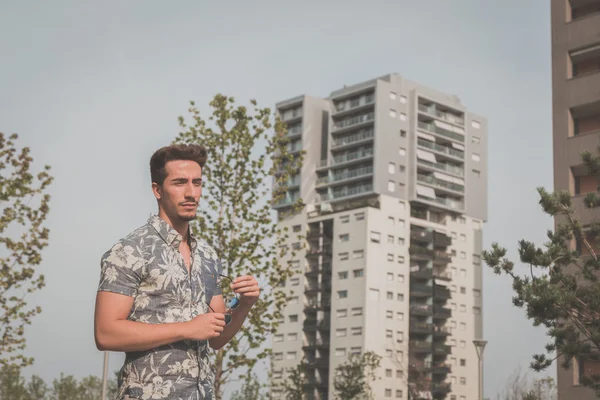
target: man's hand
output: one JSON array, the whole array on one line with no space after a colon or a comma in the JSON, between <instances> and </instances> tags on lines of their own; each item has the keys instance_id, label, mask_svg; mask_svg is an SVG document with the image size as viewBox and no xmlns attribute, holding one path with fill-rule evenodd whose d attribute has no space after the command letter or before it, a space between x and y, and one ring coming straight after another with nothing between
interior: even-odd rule
<instances>
[{"instance_id":1,"label":"man's hand","mask_svg":"<svg viewBox=\"0 0 600 400\"><path fill-rule=\"evenodd\" d=\"M211 313L213 312L199 315L190 321L185 323L186 325L186 331L185 335L187 339L200 341L201 340L206 340L215 338L220 336L221 332L223 332L225 325L225 321L224 314L220 313Z\"/></svg>"},{"instance_id":2,"label":"man's hand","mask_svg":"<svg viewBox=\"0 0 600 400\"><path fill-rule=\"evenodd\" d=\"M241 303L246 306L251 306L255 304L258 299L260 294L260 289L258 283L254 277L248 276L243 276L235 279L232 284L231 287L234 292L239 295Z\"/></svg>"}]
</instances>

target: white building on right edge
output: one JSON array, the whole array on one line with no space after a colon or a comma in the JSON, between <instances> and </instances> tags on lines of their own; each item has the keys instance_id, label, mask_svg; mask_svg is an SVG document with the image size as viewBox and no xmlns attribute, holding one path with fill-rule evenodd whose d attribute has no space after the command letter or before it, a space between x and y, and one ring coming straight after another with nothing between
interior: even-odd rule
<instances>
[{"instance_id":1,"label":"white building on right edge","mask_svg":"<svg viewBox=\"0 0 600 400\"><path fill-rule=\"evenodd\" d=\"M352 353L373 351L383 357L373 393L377 399L409 399L409 392L424 398L462 400L476 399L478 387L478 360L473 340L482 337L482 227L487 218L487 120L467 110L456 96L447 95L392 74L334 91L327 99L301 96L277 103L277 111L287 124L292 152L306 151L304 166L287 182L288 196L273 207L278 211L280 224L291 229L290 249L303 247L295 235L305 236L309 246L293 261L297 272L283 287L292 297L281 326L273 338L272 383L279 383L303 358L308 364L306 392L308 399L333 399L333 372ZM300 213L292 214L289 207L300 195L307 205ZM285 398L275 386L272 390L273 398Z\"/></svg>"}]
</instances>

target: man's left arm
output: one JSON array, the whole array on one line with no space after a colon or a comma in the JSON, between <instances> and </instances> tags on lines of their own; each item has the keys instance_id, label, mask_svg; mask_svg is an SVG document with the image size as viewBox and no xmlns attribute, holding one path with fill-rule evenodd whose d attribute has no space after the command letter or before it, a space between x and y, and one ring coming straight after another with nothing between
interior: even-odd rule
<instances>
[{"instance_id":1,"label":"man's left arm","mask_svg":"<svg viewBox=\"0 0 600 400\"><path fill-rule=\"evenodd\" d=\"M209 341L211 347L216 350L220 349L231 340L240 329L247 317L252 307L258 299L260 294L260 289L257 280L250 276L243 276L235 279L230 286L233 292L239 295L240 305L235 309L230 311L232 318L230 324L226 326L220 336ZM216 313L225 313L226 309L223 297L222 295L216 295L211 299L210 306Z\"/></svg>"}]
</instances>

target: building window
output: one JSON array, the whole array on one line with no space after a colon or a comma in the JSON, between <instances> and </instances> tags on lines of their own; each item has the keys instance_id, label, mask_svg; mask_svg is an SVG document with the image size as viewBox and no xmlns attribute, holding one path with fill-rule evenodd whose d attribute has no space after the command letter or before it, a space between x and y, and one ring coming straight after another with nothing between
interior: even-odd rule
<instances>
[{"instance_id":1,"label":"building window","mask_svg":"<svg viewBox=\"0 0 600 400\"><path fill-rule=\"evenodd\" d=\"M480 126L480 122L473 120L471 126L472 124L472 127L476 129L480 129L481 125Z\"/></svg>"},{"instance_id":2,"label":"building window","mask_svg":"<svg viewBox=\"0 0 600 400\"><path fill-rule=\"evenodd\" d=\"M397 96L395 92L390 92L390 94L389 95L391 100L396 100Z\"/></svg>"},{"instance_id":3,"label":"building window","mask_svg":"<svg viewBox=\"0 0 600 400\"><path fill-rule=\"evenodd\" d=\"M338 254L340 262L341 261L348 260L349 258L349 256L347 252L343 252L345 253L340 253Z\"/></svg>"},{"instance_id":4,"label":"building window","mask_svg":"<svg viewBox=\"0 0 600 400\"><path fill-rule=\"evenodd\" d=\"M397 279L398 282L403 283L404 281L404 275L400 274L398 274Z\"/></svg>"},{"instance_id":5,"label":"building window","mask_svg":"<svg viewBox=\"0 0 600 400\"><path fill-rule=\"evenodd\" d=\"M402 138L406 138L406 136L407 134L405 130L400 130L400 137Z\"/></svg>"},{"instance_id":6,"label":"building window","mask_svg":"<svg viewBox=\"0 0 600 400\"><path fill-rule=\"evenodd\" d=\"M296 295L296 297L291 297L289 301L289 304L297 304L299 303L299 299Z\"/></svg>"},{"instance_id":7,"label":"building window","mask_svg":"<svg viewBox=\"0 0 600 400\"><path fill-rule=\"evenodd\" d=\"M353 251L353 259L360 259L364 258L364 250L357 250Z\"/></svg>"},{"instance_id":8,"label":"building window","mask_svg":"<svg viewBox=\"0 0 600 400\"><path fill-rule=\"evenodd\" d=\"M460 276L464 278L465 276L466 278L466 269L461 269L460 272Z\"/></svg>"},{"instance_id":9,"label":"building window","mask_svg":"<svg viewBox=\"0 0 600 400\"><path fill-rule=\"evenodd\" d=\"M400 379L403 378L403 371L401 370L396 370L396 378Z\"/></svg>"},{"instance_id":10,"label":"building window","mask_svg":"<svg viewBox=\"0 0 600 400\"><path fill-rule=\"evenodd\" d=\"M337 329L336 332L336 337L343 337L347 336L347 331L344 327L343 329Z\"/></svg>"},{"instance_id":11,"label":"building window","mask_svg":"<svg viewBox=\"0 0 600 400\"><path fill-rule=\"evenodd\" d=\"M343 215L345 216L340 216L340 222L343 223L348 223L349 221L349 215Z\"/></svg>"},{"instance_id":12,"label":"building window","mask_svg":"<svg viewBox=\"0 0 600 400\"><path fill-rule=\"evenodd\" d=\"M399 221L399 227L401 228L405 228L405 221L401 219Z\"/></svg>"},{"instance_id":13,"label":"building window","mask_svg":"<svg viewBox=\"0 0 600 400\"><path fill-rule=\"evenodd\" d=\"M364 220L364 212L359 212L361 213L356 213L355 215L355 219L356 221L360 221Z\"/></svg>"},{"instance_id":14,"label":"building window","mask_svg":"<svg viewBox=\"0 0 600 400\"><path fill-rule=\"evenodd\" d=\"M396 118L396 111L392 109L390 109L389 114L390 117L392 118Z\"/></svg>"},{"instance_id":15,"label":"building window","mask_svg":"<svg viewBox=\"0 0 600 400\"><path fill-rule=\"evenodd\" d=\"M474 175L474 176L479 178L480 176L480 171L475 169L472 170L472 171Z\"/></svg>"},{"instance_id":16,"label":"building window","mask_svg":"<svg viewBox=\"0 0 600 400\"><path fill-rule=\"evenodd\" d=\"M396 317L397 320L402 321L404 320L404 313L400 312L397 312Z\"/></svg>"},{"instance_id":17,"label":"building window","mask_svg":"<svg viewBox=\"0 0 600 400\"><path fill-rule=\"evenodd\" d=\"M466 359L460 359L460 365L461 367L465 367L466 365Z\"/></svg>"},{"instance_id":18,"label":"building window","mask_svg":"<svg viewBox=\"0 0 600 400\"><path fill-rule=\"evenodd\" d=\"M290 315L289 317L289 321L292 323L298 322L298 315Z\"/></svg>"},{"instance_id":19,"label":"building window","mask_svg":"<svg viewBox=\"0 0 600 400\"><path fill-rule=\"evenodd\" d=\"M460 258L462 259L466 259L466 253L464 252L460 252Z\"/></svg>"},{"instance_id":20,"label":"building window","mask_svg":"<svg viewBox=\"0 0 600 400\"><path fill-rule=\"evenodd\" d=\"M370 234L370 241L376 243L380 243L380 239L381 235L379 232L371 231Z\"/></svg>"},{"instance_id":21,"label":"building window","mask_svg":"<svg viewBox=\"0 0 600 400\"><path fill-rule=\"evenodd\" d=\"M288 336L288 341L296 341L297 339L297 333L289 333Z\"/></svg>"},{"instance_id":22,"label":"building window","mask_svg":"<svg viewBox=\"0 0 600 400\"><path fill-rule=\"evenodd\" d=\"M400 256L399 254L398 259L398 263L402 263L401 264L405 262L405 258L404 256Z\"/></svg>"},{"instance_id":23,"label":"building window","mask_svg":"<svg viewBox=\"0 0 600 400\"><path fill-rule=\"evenodd\" d=\"M274 342L283 342L284 336L281 334L276 334L278 335L274 335Z\"/></svg>"},{"instance_id":24,"label":"building window","mask_svg":"<svg viewBox=\"0 0 600 400\"><path fill-rule=\"evenodd\" d=\"M362 327L354 327L352 328L351 329L351 334L354 336L358 336L362 335Z\"/></svg>"},{"instance_id":25,"label":"building window","mask_svg":"<svg viewBox=\"0 0 600 400\"><path fill-rule=\"evenodd\" d=\"M476 153L472 153L472 160L476 162L479 162L481 158L480 159L480 155Z\"/></svg>"},{"instance_id":26,"label":"building window","mask_svg":"<svg viewBox=\"0 0 600 400\"><path fill-rule=\"evenodd\" d=\"M354 278L364 277L364 270L362 269L356 269L358 270L353 270L353 274Z\"/></svg>"},{"instance_id":27,"label":"building window","mask_svg":"<svg viewBox=\"0 0 600 400\"><path fill-rule=\"evenodd\" d=\"M296 242L292 244L292 249L297 250L301 249L301 244L300 242Z\"/></svg>"},{"instance_id":28,"label":"building window","mask_svg":"<svg viewBox=\"0 0 600 400\"><path fill-rule=\"evenodd\" d=\"M274 353L273 356L274 360L277 361L283 360L283 353Z\"/></svg>"},{"instance_id":29,"label":"building window","mask_svg":"<svg viewBox=\"0 0 600 400\"><path fill-rule=\"evenodd\" d=\"M401 147L400 149L399 147L399 155L401 156L405 156L406 154L406 149Z\"/></svg>"},{"instance_id":30,"label":"building window","mask_svg":"<svg viewBox=\"0 0 600 400\"><path fill-rule=\"evenodd\" d=\"M301 230L301 225L294 225L293 228L293 232L300 232Z\"/></svg>"},{"instance_id":31,"label":"building window","mask_svg":"<svg viewBox=\"0 0 600 400\"><path fill-rule=\"evenodd\" d=\"M397 296L397 301L403 302L404 300L404 294L400 293L398 293Z\"/></svg>"},{"instance_id":32,"label":"building window","mask_svg":"<svg viewBox=\"0 0 600 400\"><path fill-rule=\"evenodd\" d=\"M476 299L477 298L481 297L481 290L477 289L473 289L473 295Z\"/></svg>"},{"instance_id":33,"label":"building window","mask_svg":"<svg viewBox=\"0 0 600 400\"><path fill-rule=\"evenodd\" d=\"M400 246L404 246L405 244L405 239L401 237L398 237L398 243Z\"/></svg>"},{"instance_id":34,"label":"building window","mask_svg":"<svg viewBox=\"0 0 600 400\"><path fill-rule=\"evenodd\" d=\"M348 297L348 291L346 290L341 290L337 292L338 294L338 298L340 299L344 299Z\"/></svg>"},{"instance_id":35,"label":"building window","mask_svg":"<svg viewBox=\"0 0 600 400\"><path fill-rule=\"evenodd\" d=\"M385 397L387 397L391 398L392 396L392 389L385 389Z\"/></svg>"},{"instance_id":36,"label":"building window","mask_svg":"<svg viewBox=\"0 0 600 400\"><path fill-rule=\"evenodd\" d=\"M344 318L347 317L347 309L338 309L336 312L336 317L340 318Z\"/></svg>"},{"instance_id":37,"label":"building window","mask_svg":"<svg viewBox=\"0 0 600 400\"><path fill-rule=\"evenodd\" d=\"M460 236L460 240L464 242L465 240L466 242L466 236L465 234L461 234Z\"/></svg>"},{"instance_id":38,"label":"building window","mask_svg":"<svg viewBox=\"0 0 600 400\"><path fill-rule=\"evenodd\" d=\"M393 281L394 279L394 274L392 273L387 273L387 280L389 281Z\"/></svg>"},{"instance_id":39,"label":"building window","mask_svg":"<svg viewBox=\"0 0 600 400\"><path fill-rule=\"evenodd\" d=\"M346 271L342 271L344 272L339 272L338 274L338 278L341 280L347 279L348 277L348 272Z\"/></svg>"},{"instance_id":40,"label":"building window","mask_svg":"<svg viewBox=\"0 0 600 400\"><path fill-rule=\"evenodd\" d=\"M362 307L355 307L357 308L352 308L351 311L353 316L361 316L363 311Z\"/></svg>"},{"instance_id":41,"label":"building window","mask_svg":"<svg viewBox=\"0 0 600 400\"><path fill-rule=\"evenodd\" d=\"M350 354L360 354L361 352L361 347L351 347L350 352Z\"/></svg>"},{"instance_id":42,"label":"building window","mask_svg":"<svg viewBox=\"0 0 600 400\"><path fill-rule=\"evenodd\" d=\"M388 235L387 243L389 244L393 244L394 242L394 236L392 235Z\"/></svg>"},{"instance_id":43,"label":"building window","mask_svg":"<svg viewBox=\"0 0 600 400\"><path fill-rule=\"evenodd\" d=\"M405 113L401 113L400 116L400 120L402 121L406 121L407 119L407 115Z\"/></svg>"},{"instance_id":44,"label":"building window","mask_svg":"<svg viewBox=\"0 0 600 400\"><path fill-rule=\"evenodd\" d=\"M460 329L461 331L465 331L466 329L466 323L462 322L460 324Z\"/></svg>"},{"instance_id":45,"label":"building window","mask_svg":"<svg viewBox=\"0 0 600 400\"><path fill-rule=\"evenodd\" d=\"M461 287L460 289L460 293L462 294L466 294L466 287Z\"/></svg>"},{"instance_id":46,"label":"building window","mask_svg":"<svg viewBox=\"0 0 600 400\"><path fill-rule=\"evenodd\" d=\"M479 307L473 307L473 311L474 315L481 315L481 308Z\"/></svg>"},{"instance_id":47,"label":"building window","mask_svg":"<svg viewBox=\"0 0 600 400\"><path fill-rule=\"evenodd\" d=\"M466 379L465 377L461 377L460 380L460 384L462 385L466 385Z\"/></svg>"},{"instance_id":48,"label":"building window","mask_svg":"<svg viewBox=\"0 0 600 400\"><path fill-rule=\"evenodd\" d=\"M390 253L388 253L387 256L387 261L393 261L394 259L394 255Z\"/></svg>"},{"instance_id":49,"label":"building window","mask_svg":"<svg viewBox=\"0 0 600 400\"><path fill-rule=\"evenodd\" d=\"M391 330L386 330L386 338L392 338L393 336L393 331Z\"/></svg>"},{"instance_id":50,"label":"building window","mask_svg":"<svg viewBox=\"0 0 600 400\"><path fill-rule=\"evenodd\" d=\"M389 292L389 290L386 294L387 301L388 300L393 300L394 298L394 294L393 292Z\"/></svg>"},{"instance_id":51,"label":"building window","mask_svg":"<svg viewBox=\"0 0 600 400\"><path fill-rule=\"evenodd\" d=\"M290 280L291 286L298 286L299 284L299 278L293 278Z\"/></svg>"},{"instance_id":52,"label":"building window","mask_svg":"<svg viewBox=\"0 0 600 400\"><path fill-rule=\"evenodd\" d=\"M391 358L392 358L393 354L393 351L390 349L386 349L385 351L386 357Z\"/></svg>"},{"instance_id":53,"label":"building window","mask_svg":"<svg viewBox=\"0 0 600 400\"><path fill-rule=\"evenodd\" d=\"M399 171L400 173L404 173L405 171L405 166L403 165L399 165Z\"/></svg>"},{"instance_id":54,"label":"building window","mask_svg":"<svg viewBox=\"0 0 600 400\"><path fill-rule=\"evenodd\" d=\"M388 183L388 191L391 192L395 192L395 182L390 180Z\"/></svg>"},{"instance_id":55,"label":"building window","mask_svg":"<svg viewBox=\"0 0 600 400\"><path fill-rule=\"evenodd\" d=\"M388 173L390 174L394 174L395 172L395 163L391 162L390 162L388 166Z\"/></svg>"},{"instance_id":56,"label":"building window","mask_svg":"<svg viewBox=\"0 0 600 400\"><path fill-rule=\"evenodd\" d=\"M387 310L386 313L386 318L389 319L393 319L393 311L389 310Z\"/></svg>"},{"instance_id":57,"label":"building window","mask_svg":"<svg viewBox=\"0 0 600 400\"><path fill-rule=\"evenodd\" d=\"M296 354L298 353L294 352L287 352L286 357L286 359L291 360L295 360L296 358Z\"/></svg>"},{"instance_id":58,"label":"building window","mask_svg":"<svg viewBox=\"0 0 600 400\"><path fill-rule=\"evenodd\" d=\"M398 343L402 343L403 341L403 332L397 331L397 341Z\"/></svg>"},{"instance_id":59,"label":"building window","mask_svg":"<svg viewBox=\"0 0 600 400\"><path fill-rule=\"evenodd\" d=\"M460 305L460 312L465 313L466 311L466 305L462 304L464 305Z\"/></svg>"},{"instance_id":60,"label":"building window","mask_svg":"<svg viewBox=\"0 0 600 400\"><path fill-rule=\"evenodd\" d=\"M339 237L339 241L342 242L348 242L349 240L349 234L347 233L343 234L340 234Z\"/></svg>"},{"instance_id":61,"label":"building window","mask_svg":"<svg viewBox=\"0 0 600 400\"><path fill-rule=\"evenodd\" d=\"M391 378L392 376L392 370L390 369L386 369L385 374L386 372L386 377Z\"/></svg>"},{"instance_id":62,"label":"building window","mask_svg":"<svg viewBox=\"0 0 600 400\"><path fill-rule=\"evenodd\" d=\"M460 348L464 348L462 349L466 348L466 341L462 340L460 342Z\"/></svg>"},{"instance_id":63,"label":"building window","mask_svg":"<svg viewBox=\"0 0 600 400\"><path fill-rule=\"evenodd\" d=\"M342 357L346 356L346 349L344 348L336 348L335 351L335 356L338 357Z\"/></svg>"},{"instance_id":64,"label":"building window","mask_svg":"<svg viewBox=\"0 0 600 400\"><path fill-rule=\"evenodd\" d=\"M402 398L403 396L403 391L398 389L397 391L396 389L396 398Z\"/></svg>"}]
</instances>

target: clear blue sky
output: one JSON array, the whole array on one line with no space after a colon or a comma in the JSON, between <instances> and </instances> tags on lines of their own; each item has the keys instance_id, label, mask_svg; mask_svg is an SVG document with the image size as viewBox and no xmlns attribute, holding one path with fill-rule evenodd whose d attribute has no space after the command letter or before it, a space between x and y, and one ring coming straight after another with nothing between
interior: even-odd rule
<instances>
[{"instance_id":1,"label":"clear blue sky","mask_svg":"<svg viewBox=\"0 0 600 400\"><path fill-rule=\"evenodd\" d=\"M28 331L28 354L36 357L35 365L27 370L50 380L62 372L79 376L102 373L102 354L95 349L92 330L94 298L99 272L99 256L117 239L144 222L155 207L149 186L148 159L153 150L170 142L178 132L176 117L186 112L188 100L196 100L203 109L214 93L222 92L244 102L255 97L262 106L303 93L322 97L340 87L395 71L420 83L458 95L466 106L489 119L489 221L485 227L485 247L495 240L515 251L518 239L527 238L541 243L552 222L540 211L535 187L552 185L549 2L544 0L491 2L478 0L377 1L229 1L225 2L181 1L28 2L9 0L0 3L0 55L0 132L21 134L22 143L31 145L36 162L52 164L54 176L50 219L51 241L42 266L48 286L31 299L44 308ZM493 396L517 366L527 368L532 352L541 351L545 342L544 331L533 329L521 310L512 307L510 281L484 272L484 332L490 343L486 351L486 395ZM110 369L118 369L122 358L113 354Z\"/></svg>"}]
</instances>

